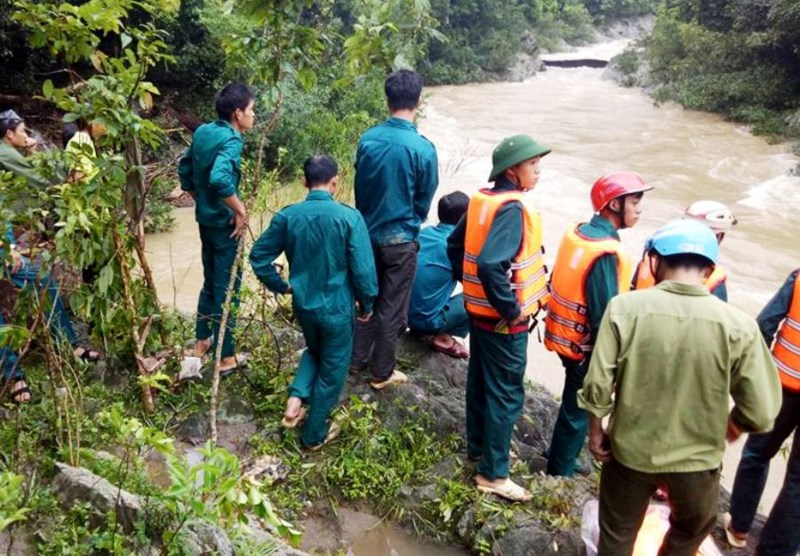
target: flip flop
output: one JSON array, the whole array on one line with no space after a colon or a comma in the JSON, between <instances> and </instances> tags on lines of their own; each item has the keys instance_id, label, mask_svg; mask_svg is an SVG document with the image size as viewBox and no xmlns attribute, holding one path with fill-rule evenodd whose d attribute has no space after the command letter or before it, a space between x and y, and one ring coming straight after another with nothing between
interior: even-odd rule
<instances>
[{"instance_id":1,"label":"flip flop","mask_svg":"<svg viewBox=\"0 0 800 556\"><path fill-rule=\"evenodd\" d=\"M317 451L334 440L338 437L341 431L340 425L335 421L330 424L329 430L323 442L313 446L308 448L313 451Z\"/></svg>"},{"instance_id":2,"label":"flip flop","mask_svg":"<svg viewBox=\"0 0 800 556\"><path fill-rule=\"evenodd\" d=\"M241 353L234 356L235 358L235 362L233 366L228 367L220 368L220 374L221 378L225 378L229 376L238 370L246 368L250 357L249 353Z\"/></svg>"},{"instance_id":3,"label":"flip flop","mask_svg":"<svg viewBox=\"0 0 800 556\"><path fill-rule=\"evenodd\" d=\"M97 362L101 357L100 352L87 348L79 346L79 347L75 349L82 349L80 355L75 355L79 360L87 362Z\"/></svg>"},{"instance_id":4,"label":"flip flop","mask_svg":"<svg viewBox=\"0 0 800 556\"><path fill-rule=\"evenodd\" d=\"M370 381L370 387L376 390L381 390L392 384L402 384L408 382L408 378L406 374L400 371L394 370L389 377L382 381Z\"/></svg>"},{"instance_id":5,"label":"flip flop","mask_svg":"<svg viewBox=\"0 0 800 556\"><path fill-rule=\"evenodd\" d=\"M308 411L306 407L301 407L295 417L291 418L284 416L281 422L282 426L288 429L292 429L296 427L307 417Z\"/></svg>"},{"instance_id":6,"label":"flip flop","mask_svg":"<svg viewBox=\"0 0 800 556\"><path fill-rule=\"evenodd\" d=\"M432 340L430 344L435 351L442 353L454 358L464 359L469 358L469 353L468 349L454 338L451 337L452 343L447 346L443 346L436 343Z\"/></svg>"},{"instance_id":7,"label":"flip flop","mask_svg":"<svg viewBox=\"0 0 800 556\"><path fill-rule=\"evenodd\" d=\"M31 400L30 396L27 400L17 399L24 394L28 393L27 394L31 395L32 393L27 383L24 378L14 380L13 385L15 385L21 382L25 385L21 387L10 392L9 396L10 396L13 404L18 406L24 403L29 403Z\"/></svg>"},{"instance_id":8,"label":"flip flop","mask_svg":"<svg viewBox=\"0 0 800 556\"><path fill-rule=\"evenodd\" d=\"M506 479L505 482L500 485L495 486L483 485L476 483L478 491L482 493L495 495L514 502L527 502L532 499L532 495L529 491L518 485L509 479Z\"/></svg>"},{"instance_id":9,"label":"flip flop","mask_svg":"<svg viewBox=\"0 0 800 556\"><path fill-rule=\"evenodd\" d=\"M732 517L729 513L725 513L723 520L723 524L727 541L733 548L744 548L747 544L747 534L738 533L733 531L732 526Z\"/></svg>"}]
</instances>

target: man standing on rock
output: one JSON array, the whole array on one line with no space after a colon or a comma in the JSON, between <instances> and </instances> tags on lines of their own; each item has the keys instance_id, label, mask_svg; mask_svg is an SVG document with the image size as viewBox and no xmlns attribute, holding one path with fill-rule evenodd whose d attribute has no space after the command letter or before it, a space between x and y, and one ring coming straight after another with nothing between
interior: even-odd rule
<instances>
[{"instance_id":1,"label":"man standing on rock","mask_svg":"<svg viewBox=\"0 0 800 556\"><path fill-rule=\"evenodd\" d=\"M573 476L577 460L585 441L588 425L588 416L577 404L577 392L581 387L588 368L595 338L608 302L620 292L627 292L630 287L632 269L631 261L622 248L618 230L635 226L642 213L644 192L654 188L633 172L614 172L597 179L591 190L591 201L595 214L590 221L570 228L562 239L551 276L551 296L545 320L545 347L559 355L565 370L565 379L560 408L554 429L548 457L547 473L556 476Z\"/></svg>"},{"instance_id":2,"label":"man standing on rock","mask_svg":"<svg viewBox=\"0 0 800 556\"><path fill-rule=\"evenodd\" d=\"M216 95L215 105L219 120L201 125L195 132L191 144L181 159L178 172L182 189L195 199L195 214L199 227L204 281L199 297L196 321L196 338L194 356L204 358L219 339L222 314L228 286L235 261L238 243L247 229L248 218L245 207L238 194L241 171L242 133L254 126L254 94L248 86L242 83L230 83ZM220 368L222 375L226 376L245 363L245 358L234 354L233 332L235 325L235 315L231 314L228 320L223 341ZM238 293L241 277L237 276L234 287L233 306L238 305Z\"/></svg>"},{"instance_id":3,"label":"man standing on rock","mask_svg":"<svg viewBox=\"0 0 800 556\"><path fill-rule=\"evenodd\" d=\"M494 150L489 181L495 183L491 189L483 189L472 196L467 213L448 239L448 255L456 278L463 281L465 306L470 318L470 356L466 394L466 426L468 459L477 461L476 485L479 491L494 494L513 501L531 500L531 493L509 479L509 453L514 426L521 414L524 401L524 381L527 359L528 327L530 320L548 301L547 276L542 259L541 220L539 214L524 204L524 194L538 183L540 159L551 151L526 135L516 135L505 139Z\"/></svg>"},{"instance_id":4,"label":"man standing on rock","mask_svg":"<svg viewBox=\"0 0 800 556\"><path fill-rule=\"evenodd\" d=\"M726 441L736 440L742 432L769 431L780 406L780 388L770 353L753 319L711 295L702 282L712 273L718 257L718 243L710 228L696 221L682 220L661 227L646 244L656 287L617 296L609 302L600 328L586 379L578 395L578 404L590 413L589 450L602 464L599 515L600 525L599 556L630 556L650 499L658 487L667 491L671 511L670 524L659 555L692 556L716 523L721 461ZM608 434L603 430L602 419L611 414ZM736 403L729 413L729 395Z\"/></svg>"},{"instance_id":5,"label":"man standing on rock","mask_svg":"<svg viewBox=\"0 0 800 556\"><path fill-rule=\"evenodd\" d=\"M731 496L730 513L725 516L726 535L732 546L739 548L746 546L748 532L756 513L769 473L770 462L778 453L789 436L795 434L783 486L762 532L756 552L760 556L795 556L800 550L800 439L797 434L800 423L800 289L799 270L795 270L758 316L757 321L762 335L767 344L771 346L782 388L782 404L772 432L750 435L745 445L737 471Z\"/></svg>"},{"instance_id":6,"label":"man standing on rock","mask_svg":"<svg viewBox=\"0 0 800 556\"><path fill-rule=\"evenodd\" d=\"M407 376L396 368L396 344L400 335L405 331L411 290L415 274L420 225L426 219L438 182L438 159L434 145L419 133L414 122L420 102L423 83L420 75L410 70L400 70L388 75L384 88L391 117L364 133L359 141L355 166L355 202L368 227L377 270L379 291L372 320L357 323L351 367L356 372L365 369L371 361L373 375L370 384L374 389L382 389L392 384L407 382Z\"/></svg>"},{"instance_id":7,"label":"man standing on rock","mask_svg":"<svg viewBox=\"0 0 800 556\"><path fill-rule=\"evenodd\" d=\"M307 344L291 387L283 422L284 427L294 428L307 416L302 435L302 443L309 448L331 441L338 433L338 428L328 422L329 415L338 402L346 377L352 351L354 319L365 323L371 319L373 301L378 291L376 274L367 230L363 218L356 210L334 201L333 195L338 184L338 166L332 158L323 155L310 157L304 164L305 184L309 192L304 202L286 207L274 216L269 227L253 246L250 257L254 273L272 292L293 295L293 307ZM284 251L290 266L290 279L288 284L273 267L273 261ZM355 301L359 303L359 315L355 314ZM309 410L301 406L304 401L308 402Z\"/></svg>"}]
</instances>

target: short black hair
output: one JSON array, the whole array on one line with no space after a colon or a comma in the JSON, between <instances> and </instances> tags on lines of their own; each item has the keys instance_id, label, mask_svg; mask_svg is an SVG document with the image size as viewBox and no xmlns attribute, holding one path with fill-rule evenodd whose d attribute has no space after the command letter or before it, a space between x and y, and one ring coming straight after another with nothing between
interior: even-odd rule
<instances>
[{"instance_id":1,"label":"short black hair","mask_svg":"<svg viewBox=\"0 0 800 556\"><path fill-rule=\"evenodd\" d=\"M82 129L77 123L65 123L62 128L61 134L63 147L65 148L69 142L76 133Z\"/></svg>"},{"instance_id":2,"label":"short black hair","mask_svg":"<svg viewBox=\"0 0 800 556\"><path fill-rule=\"evenodd\" d=\"M388 76L385 82L384 89L390 111L414 109L419 103L423 85L422 77L417 73L413 71L404 69L393 72Z\"/></svg>"},{"instance_id":3,"label":"short black hair","mask_svg":"<svg viewBox=\"0 0 800 556\"><path fill-rule=\"evenodd\" d=\"M467 211L469 203L469 197L462 192L458 191L443 196L439 201L437 209L438 213L438 218L441 223L454 225L458 223Z\"/></svg>"},{"instance_id":4,"label":"short black hair","mask_svg":"<svg viewBox=\"0 0 800 556\"><path fill-rule=\"evenodd\" d=\"M232 82L227 85L216 94L215 101L215 108L220 119L230 122L236 109L243 110L255 99L254 91L246 84L239 82Z\"/></svg>"},{"instance_id":5,"label":"short black hair","mask_svg":"<svg viewBox=\"0 0 800 556\"><path fill-rule=\"evenodd\" d=\"M699 270L703 270L714 265L709 259L701 255L693 253L681 253L679 254L664 256L659 256L660 259L666 267L671 269L684 268Z\"/></svg>"},{"instance_id":6,"label":"short black hair","mask_svg":"<svg viewBox=\"0 0 800 556\"><path fill-rule=\"evenodd\" d=\"M332 179L338 175L338 166L336 162L331 156L324 155L315 155L306 159L303 166L304 176L306 180L306 186L310 188L316 186L326 184Z\"/></svg>"}]
</instances>

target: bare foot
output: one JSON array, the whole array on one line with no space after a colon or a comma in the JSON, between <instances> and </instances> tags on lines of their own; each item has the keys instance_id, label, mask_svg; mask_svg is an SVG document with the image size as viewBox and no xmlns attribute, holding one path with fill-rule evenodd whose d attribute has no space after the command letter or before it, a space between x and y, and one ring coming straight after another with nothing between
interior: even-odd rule
<instances>
[{"instance_id":1,"label":"bare foot","mask_svg":"<svg viewBox=\"0 0 800 556\"><path fill-rule=\"evenodd\" d=\"M475 475L475 481L477 485L484 486L494 487L503 485L508 478L499 478L494 480L490 480L479 474Z\"/></svg>"},{"instance_id":2,"label":"bare foot","mask_svg":"<svg viewBox=\"0 0 800 556\"><path fill-rule=\"evenodd\" d=\"M211 338L203 340L197 340L195 344L194 353L195 357L203 358L207 354L210 349L211 345Z\"/></svg>"},{"instance_id":3,"label":"bare foot","mask_svg":"<svg viewBox=\"0 0 800 556\"><path fill-rule=\"evenodd\" d=\"M292 420L297 416L299 412L302 405L302 401L299 397L292 396L288 398L286 408L284 415L287 419Z\"/></svg>"}]
</instances>

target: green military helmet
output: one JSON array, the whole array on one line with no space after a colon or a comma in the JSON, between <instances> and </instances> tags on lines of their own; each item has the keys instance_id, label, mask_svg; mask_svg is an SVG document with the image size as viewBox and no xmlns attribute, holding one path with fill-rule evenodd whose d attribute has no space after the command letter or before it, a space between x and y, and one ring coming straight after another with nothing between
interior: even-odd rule
<instances>
[{"instance_id":1,"label":"green military helmet","mask_svg":"<svg viewBox=\"0 0 800 556\"><path fill-rule=\"evenodd\" d=\"M504 171L526 160L536 157L543 156L551 152L550 149L538 143L530 136L524 134L520 134L505 138L494 150L492 157L493 166L488 181L493 181Z\"/></svg>"}]
</instances>

